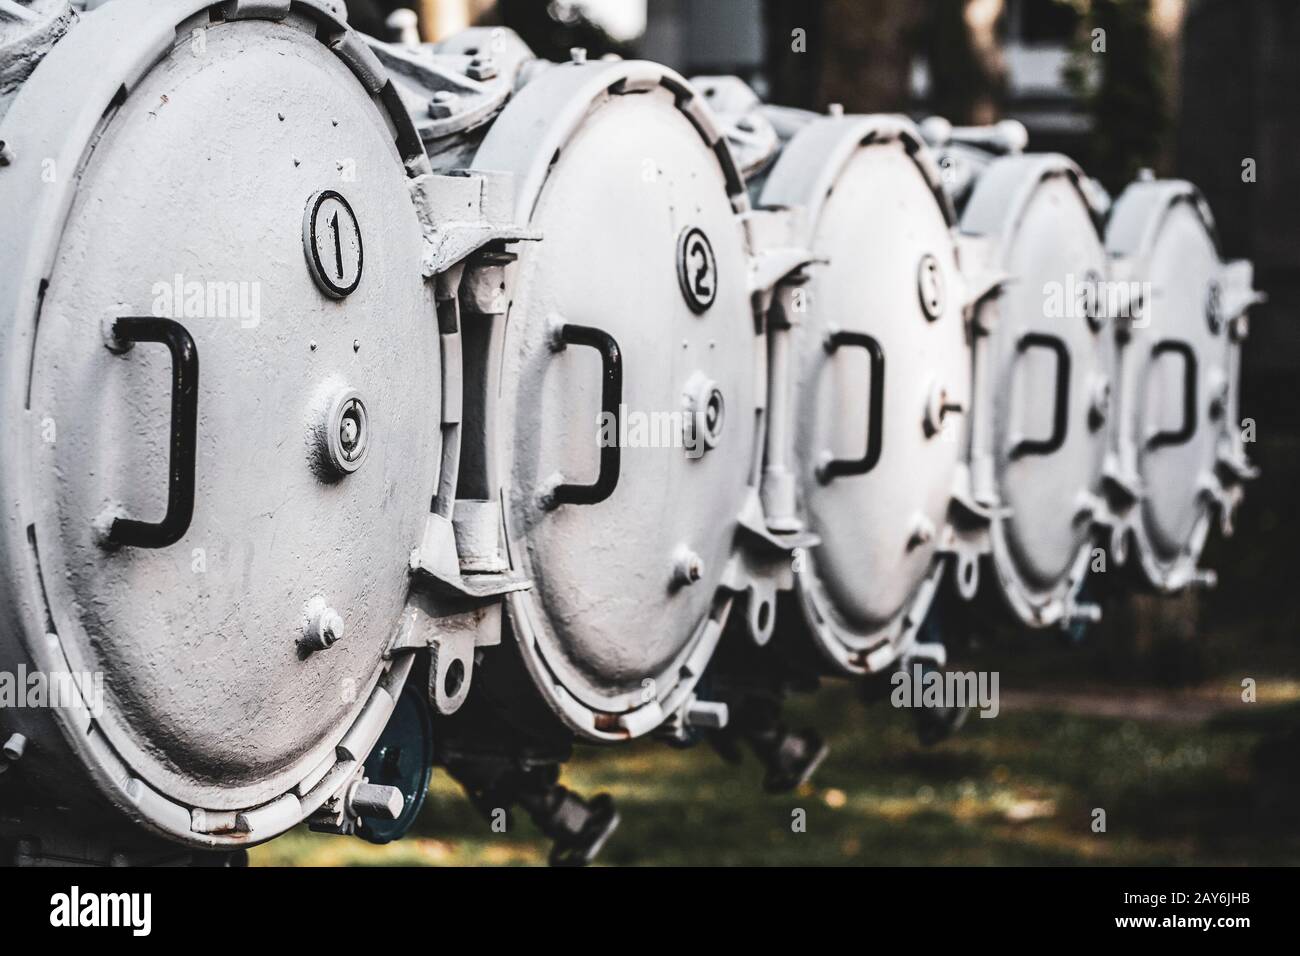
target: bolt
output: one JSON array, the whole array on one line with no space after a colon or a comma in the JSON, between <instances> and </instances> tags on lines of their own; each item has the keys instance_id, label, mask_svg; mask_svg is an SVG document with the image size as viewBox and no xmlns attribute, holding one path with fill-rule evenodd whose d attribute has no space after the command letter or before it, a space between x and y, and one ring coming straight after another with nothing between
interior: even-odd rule
<instances>
[{"instance_id":1,"label":"bolt","mask_svg":"<svg viewBox=\"0 0 1300 956\"><path fill-rule=\"evenodd\" d=\"M400 790L393 786L373 784L366 782L359 782L352 787L347 800L351 815L391 820L397 820L405 806L405 800Z\"/></svg>"},{"instance_id":2,"label":"bolt","mask_svg":"<svg viewBox=\"0 0 1300 956\"><path fill-rule=\"evenodd\" d=\"M1228 401L1228 384L1225 382L1219 385L1209 404L1209 415L1211 420L1216 422L1222 419L1226 409Z\"/></svg>"},{"instance_id":3,"label":"bolt","mask_svg":"<svg viewBox=\"0 0 1300 956\"><path fill-rule=\"evenodd\" d=\"M355 418L351 417L345 417L342 422L340 431L342 443L347 451L351 452L355 446L359 432L359 427Z\"/></svg>"},{"instance_id":4,"label":"bolt","mask_svg":"<svg viewBox=\"0 0 1300 956\"><path fill-rule=\"evenodd\" d=\"M1089 420L1093 428L1099 428L1106 420L1109 413L1111 398L1111 388L1108 379L1102 379L1094 387L1089 410Z\"/></svg>"},{"instance_id":5,"label":"bolt","mask_svg":"<svg viewBox=\"0 0 1300 956\"><path fill-rule=\"evenodd\" d=\"M844 108L842 103L829 103L827 109L827 114L832 117L842 117L844 114Z\"/></svg>"},{"instance_id":6,"label":"bolt","mask_svg":"<svg viewBox=\"0 0 1300 956\"><path fill-rule=\"evenodd\" d=\"M933 436L943 430L948 414L964 412L964 404L950 394L947 387L936 382L932 384L927 399L923 426L927 436Z\"/></svg>"},{"instance_id":7,"label":"bolt","mask_svg":"<svg viewBox=\"0 0 1300 956\"><path fill-rule=\"evenodd\" d=\"M587 49L580 47L572 47L570 50L570 61L575 64L585 64L587 61Z\"/></svg>"},{"instance_id":8,"label":"bolt","mask_svg":"<svg viewBox=\"0 0 1300 956\"><path fill-rule=\"evenodd\" d=\"M358 352L360 348L360 344L359 339L354 339L353 346L354 352Z\"/></svg>"},{"instance_id":9,"label":"bolt","mask_svg":"<svg viewBox=\"0 0 1300 956\"><path fill-rule=\"evenodd\" d=\"M919 297L926 317L933 321L941 315L944 307L944 290L943 279L937 259L929 253L923 255L918 266L917 280Z\"/></svg>"},{"instance_id":10,"label":"bolt","mask_svg":"<svg viewBox=\"0 0 1300 956\"><path fill-rule=\"evenodd\" d=\"M0 166L7 166L11 164L16 157L14 152L10 146L4 141L0 140Z\"/></svg>"},{"instance_id":11,"label":"bolt","mask_svg":"<svg viewBox=\"0 0 1300 956\"><path fill-rule=\"evenodd\" d=\"M936 531L935 525L928 516L920 514L915 517L911 534L908 543L908 549L911 550L929 543L934 539Z\"/></svg>"},{"instance_id":12,"label":"bolt","mask_svg":"<svg viewBox=\"0 0 1300 956\"><path fill-rule=\"evenodd\" d=\"M399 8L388 15L385 24L388 29L391 40L409 48L420 47L420 37L418 27L418 15L414 10L407 8Z\"/></svg>"},{"instance_id":13,"label":"bolt","mask_svg":"<svg viewBox=\"0 0 1300 956\"><path fill-rule=\"evenodd\" d=\"M442 119L451 117L454 113L459 100L458 94L445 90L434 93L428 104L427 112L431 118Z\"/></svg>"},{"instance_id":14,"label":"bolt","mask_svg":"<svg viewBox=\"0 0 1300 956\"><path fill-rule=\"evenodd\" d=\"M343 637L345 632L344 621L338 612L320 602L319 606L311 615L304 633L304 644L311 648L321 650L327 649Z\"/></svg>"},{"instance_id":15,"label":"bolt","mask_svg":"<svg viewBox=\"0 0 1300 956\"><path fill-rule=\"evenodd\" d=\"M474 57L465 71L467 76L471 79L478 81L490 80L497 76L497 70L493 60L489 57Z\"/></svg>"},{"instance_id":16,"label":"bolt","mask_svg":"<svg viewBox=\"0 0 1300 956\"><path fill-rule=\"evenodd\" d=\"M695 583L702 578L704 571L704 563L698 554L683 545L674 555L673 579L676 584L684 586Z\"/></svg>"},{"instance_id":17,"label":"bolt","mask_svg":"<svg viewBox=\"0 0 1300 956\"><path fill-rule=\"evenodd\" d=\"M27 738L22 734L18 733L13 733L3 746L3 755L11 761L17 761L23 756L27 742Z\"/></svg>"},{"instance_id":18,"label":"bolt","mask_svg":"<svg viewBox=\"0 0 1300 956\"><path fill-rule=\"evenodd\" d=\"M687 726L705 729L721 729L726 727L729 719L729 710L727 704L723 702L702 700L695 698L688 703L683 714L684 722Z\"/></svg>"}]
</instances>

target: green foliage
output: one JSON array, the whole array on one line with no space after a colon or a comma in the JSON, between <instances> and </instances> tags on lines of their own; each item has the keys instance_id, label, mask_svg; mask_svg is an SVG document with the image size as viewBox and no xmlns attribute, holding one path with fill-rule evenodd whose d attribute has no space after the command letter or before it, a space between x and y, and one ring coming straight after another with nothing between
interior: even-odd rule
<instances>
[{"instance_id":1,"label":"green foliage","mask_svg":"<svg viewBox=\"0 0 1300 956\"><path fill-rule=\"evenodd\" d=\"M831 753L811 785L794 794L767 795L760 788L761 771L752 758L732 767L703 745L683 752L647 740L619 748L581 749L565 771L565 783L582 793L611 792L623 819L599 860L607 865L810 865L1279 864L1300 862L1300 783L1293 765L1300 706L1244 705L1227 693L1215 697L1223 715L1206 723L1188 722L1176 704L1156 719L1115 719L1013 703L1003 682L1004 710L995 720L972 717L959 735L931 749L917 745L909 714L881 704L864 709L845 684L829 685L815 697L795 700L791 726L815 725L830 733ZM542 865L548 844L521 812L510 833L494 834L444 774L438 772L420 820L408 838L385 847L299 830L252 852L254 865ZM1107 833L1091 832L1092 809L1107 812ZM806 833L791 831L794 809L806 810ZM1122 691L1107 700L1132 699Z\"/></svg>"},{"instance_id":2,"label":"green foliage","mask_svg":"<svg viewBox=\"0 0 1300 956\"><path fill-rule=\"evenodd\" d=\"M1112 191L1122 189L1142 167L1158 168L1172 127L1167 86L1167 52L1158 41L1152 25L1150 0L1055 0L1073 6L1084 16L1067 80L1082 99L1095 124L1089 157L1084 157L1087 170ZM1099 36L1105 41L1104 53L1093 50Z\"/></svg>"}]
</instances>

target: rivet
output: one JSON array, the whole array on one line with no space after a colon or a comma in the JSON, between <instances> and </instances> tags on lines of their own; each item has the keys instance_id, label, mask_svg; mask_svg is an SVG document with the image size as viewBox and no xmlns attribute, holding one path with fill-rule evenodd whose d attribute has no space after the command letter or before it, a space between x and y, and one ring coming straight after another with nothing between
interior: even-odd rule
<instances>
[{"instance_id":1,"label":"rivet","mask_svg":"<svg viewBox=\"0 0 1300 956\"><path fill-rule=\"evenodd\" d=\"M674 583L680 585L689 585L698 581L703 577L704 565L699 555L687 547L683 546L676 550L674 555L673 574Z\"/></svg>"}]
</instances>

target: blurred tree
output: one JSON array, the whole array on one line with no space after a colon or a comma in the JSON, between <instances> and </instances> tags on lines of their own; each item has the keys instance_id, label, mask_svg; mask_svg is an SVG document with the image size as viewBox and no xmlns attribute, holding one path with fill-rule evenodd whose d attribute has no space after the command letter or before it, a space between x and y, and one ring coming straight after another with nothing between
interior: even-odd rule
<instances>
[{"instance_id":1,"label":"blurred tree","mask_svg":"<svg viewBox=\"0 0 1300 956\"><path fill-rule=\"evenodd\" d=\"M1094 133L1086 156L1080 158L1093 176L1114 193L1134 178L1137 171L1147 166L1167 173L1171 124L1169 50L1154 29L1151 0L1056 0L1071 3L1085 15L1068 79L1094 118Z\"/></svg>"},{"instance_id":2,"label":"blurred tree","mask_svg":"<svg viewBox=\"0 0 1300 956\"><path fill-rule=\"evenodd\" d=\"M1000 52L998 29L1004 10L1003 0L928 0L922 26L929 69L928 110L959 124L986 124L998 120L1006 83L1006 67Z\"/></svg>"},{"instance_id":3,"label":"blurred tree","mask_svg":"<svg viewBox=\"0 0 1300 956\"><path fill-rule=\"evenodd\" d=\"M824 20L834 28L825 32L822 71L817 106L823 108L829 103L842 103L847 112L902 112L910 101L910 82L916 31L924 16L924 8L913 0L824 0Z\"/></svg>"},{"instance_id":4,"label":"blurred tree","mask_svg":"<svg viewBox=\"0 0 1300 956\"><path fill-rule=\"evenodd\" d=\"M825 3L820 0L768 0L764 5L766 44L765 56L769 85L769 99L775 104L808 109L819 109L821 80L828 43L836 42L827 36Z\"/></svg>"}]
</instances>

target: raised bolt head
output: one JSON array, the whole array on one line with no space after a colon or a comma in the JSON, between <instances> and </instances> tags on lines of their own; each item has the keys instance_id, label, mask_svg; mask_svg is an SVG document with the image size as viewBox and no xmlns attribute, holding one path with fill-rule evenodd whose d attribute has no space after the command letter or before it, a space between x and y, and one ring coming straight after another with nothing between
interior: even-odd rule
<instances>
[{"instance_id":1,"label":"raised bolt head","mask_svg":"<svg viewBox=\"0 0 1300 956\"><path fill-rule=\"evenodd\" d=\"M587 63L587 49L580 47L574 47L570 49L570 58L572 63L579 64Z\"/></svg>"},{"instance_id":2,"label":"raised bolt head","mask_svg":"<svg viewBox=\"0 0 1300 956\"><path fill-rule=\"evenodd\" d=\"M342 422L341 427L341 439L345 449L350 452L354 450L359 432L359 427L355 417L345 417Z\"/></svg>"},{"instance_id":3,"label":"raised bolt head","mask_svg":"<svg viewBox=\"0 0 1300 956\"><path fill-rule=\"evenodd\" d=\"M342 451L347 461L352 461L358 456L361 434L363 413L354 400L344 411L340 420L339 429L339 434Z\"/></svg>"},{"instance_id":4,"label":"raised bolt head","mask_svg":"<svg viewBox=\"0 0 1300 956\"><path fill-rule=\"evenodd\" d=\"M308 621L304 631L303 644L310 649L321 650L327 649L343 638L345 631L344 621L336 610L326 605L322 599L316 598L309 609Z\"/></svg>"},{"instance_id":5,"label":"raised bolt head","mask_svg":"<svg viewBox=\"0 0 1300 956\"><path fill-rule=\"evenodd\" d=\"M454 114L459 98L457 94L451 91L439 91L434 93L428 104L427 110L429 117L437 119L448 118Z\"/></svg>"},{"instance_id":6,"label":"raised bolt head","mask_svg":"<svg viewBox=\"0 0 1300 956\"><path fill-rule=\"evenodd\" d=\"M327 609L322 615L320 622L320 638L324 647L328 647L344 636L344 623L340 615L332 609Z\"/></svg>"},{"instance_id":7,"label":"raised bolt head","mask_svg":"<svg viewBox=\"0 0 1300 956\"><path fill-rule=\"evenodd\" d=\"M479 81L487 81L497 76L497 70L493 60L489 57L473 57L465 72L469 78Z\"/></svg>"},{"instance_id":8,"label":"raised bolt head","mask_svg":"<svg viewBox=\"0 0 1300 956\"><path fill-rule=\"evenodd\" d=\"M700 556L692 550L683 546L677 550L674 558L673 581L679 585L689 585L697 582L702 578L704 571L704 564Z\"/></svg>"},{"instance_id":9,"label":"raised bolt head","mask_svg":"<svg viewBox=\"0 0 1300 956\"><path fill-rule=\"evenodd\" d=\"M922 256L918 266L917 279L919 300L926 318L932 321L940 317L945 306L945 292L943 276L937 259L930 253Z\"/></svg>"},{"instance_id":10,"label":"raised bolt head","mask_svg":"<svg viewBox=\"0 0 1300 956\"><path fill-rule=\"evenodd\" d=\"M397 820L405 807L405 799L398 787L362 782L355 785L350 792L348 801L351 812L357 816L391 820Z\"/></svg>"}]
</instances>

